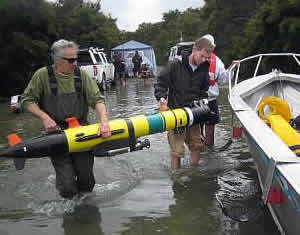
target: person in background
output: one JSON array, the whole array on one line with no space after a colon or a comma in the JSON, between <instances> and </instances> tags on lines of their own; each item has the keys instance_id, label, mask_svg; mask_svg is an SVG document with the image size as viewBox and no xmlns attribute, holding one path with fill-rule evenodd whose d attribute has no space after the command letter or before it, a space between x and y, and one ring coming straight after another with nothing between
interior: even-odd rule
<instances>
[{"instance_id":1,"label":"person in background","mask_svg":"<svg viewBox=\"0 0 300 235\"><path fill-rule=\"evenodd\" d=\"M209 62L209 78L208 101L208 105L214 114L209 121L205 123L205 143L208 147L214 145L214 141L215 125L220 122L220 115L217 100L218 95L219 97L219 84L223 84L228 82L229 78L229 67L226 71L224 64L219 57L212 53L211 52ZM213 35L207 34L202 37L209 40L214 49L216 46ZM234 60L232 64L238 63L239 62Z\"/></svg>"},{"instance_id":2,"label":"person in background","mask_svg":"<svg viewBox=\"0 0 300 235\"><path fill-rule=\"evenodd\" d=\"M139 74L142 61L142 57L138 54L138 51L135 51L135 55L133 56L132 61L134 65L133 71L134 75L134 77L138 78L138 76Z\"/></svg>"},{"instance_id":3,"label":"person in background","mask_svg":"<svg viewBox=\"0 0 300 235\"><path fill-rule=\"evenodd\" d=\"M104 138L109 137L111 133L109 126L104 98L101 94L95 81L88 76L87 73L77 67L78 53L78 45L73 42L62 39L53 43L51 49L51 53L54 64L49 66L38 69L34 74L22 96L22 106L28 111L40 119L46 132L52 132L59 128L63 129L67 128L67 118L74 117L82 124L87 124L88 106L94 108L101 122L97 134ZM56 186L60 194L64 198L71 199L76 195L81 195L92 191L95 184L95 180L93 172L94 158L92 152L80 152L61 155L50 156L54 168L56 173Z\"/></svg>"},{"instance_id":4,"label":"person in background","mask_svg":"<svg viewBox=\"0 0 300 235\"><path fill-rule=\"evenodd\" d=\"M148 67L146 63L143 62L141 65L140 74L140 78L145 79L151 78L150 77L150 72Z\"/></svg>"},{"instance_id":5,"label":"person in background","mask_svg":"<svg viewBox=\"0 0 300 235\"><path fill-rule=\"evenodd\" d=\"M182 56L182 60L176 59L168 63L168 65L162 70L157 79L154 94L159 103L158 103L160 111L188 106L194 101L207 98L208 82L208 69L209 65L208 60L214 48L206 38L201 38L196 40L191 53ZM201 138L201 129L200 125L193 125L195 126L184 128L185 129L179 128L168 132L168 140L170 148L171 164L171 168L174 169L180 168L181 161L180 160L184 155L184 143L186 143L191 153L191 165L197 165L200 157L200 151L202 147Z\"/></svg>"},{"instance_id":6,"label":"person in background","mask_svg":"<svg viewBox=\"0 0 300 235\"><path fill-rule=\"evenodd\" d=\"M116 75L117 79L120 79L122 86L125 86L126 85L125 70L125 63L120 53L117 53L114 58L114 62Z\"/></svg>"}]
</instances>

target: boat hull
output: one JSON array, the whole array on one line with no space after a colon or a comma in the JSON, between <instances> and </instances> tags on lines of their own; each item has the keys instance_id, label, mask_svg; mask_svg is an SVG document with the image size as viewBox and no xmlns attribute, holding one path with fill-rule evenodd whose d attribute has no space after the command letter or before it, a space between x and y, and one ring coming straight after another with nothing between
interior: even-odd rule
<instances>
[{"instance_id":1,"label":"boat hull","mask_svg":"<svg viewBox=\"0 0 300 235\"><path fill-rule=\"evenodd\" d=\"M283 197L281 203L267 203L268 208L281 234L295 235L300 233L300 223L298 222L300 219L300 211L296 211L300 208L297 204L300 200L299 196L292 186L284 176L279 171L275 169L274 176L271 184L271 188L280 188L282 191L282 195ZM268 171L270 166L270 159L259 145L246 131L245 135L251 155L255 163L259 181L261 189L264 189Z\"/></svg>"},{"instance_id":2,"label":"boat hull","mask_svg":"<svg viewBox=\"0 0 300 235\"><path fill-rule=\"evenodd\" d=\"M234 86L231 88L231 80L229 86L229 102L235 115L239 121L243 128L250 152L255 164L262 193L262 199L270 211L275 222L281 234L295 235L300 233L300 194L300 159L264 121L259 117L257 109L263 98L272 96L280 98L288 103L292 114L292 119L300 115L300 107L299 103L300 97L300 76L296 74L283 73L277 70L257 76L257 72L263 56L278 56L286 55L299 58L299 54L262 54L242 59L241 63L254 58L258 59L256 70L252 78L239 78L239 64L235 74ZM268 106L265 111L267 116L272 110ZM299 60L295 59L299 66L300 66Z\"/></svg>"}]
</instances>

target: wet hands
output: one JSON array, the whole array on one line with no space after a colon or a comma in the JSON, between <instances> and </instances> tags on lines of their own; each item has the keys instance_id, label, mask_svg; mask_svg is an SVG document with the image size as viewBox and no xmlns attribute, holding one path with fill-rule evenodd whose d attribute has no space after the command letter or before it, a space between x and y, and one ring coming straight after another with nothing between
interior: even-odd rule
<instances>
[{"instance_id":1,"label":"wet hands","mask_svg":"<svg viewBox=\"0 0 300 235\"><path fill-rule=\"evenodd\" d=\"M230 66L231 67L236 66L234 65L239 65L240 64L240 60L233 60Z\"/></svg>"},{"instance_id":2,"label":"wet hands","mask_svg":"<svg viewBox=\"0 0 300 235\"><path fill-rule=\"evenodd\" d=\"M106 138L110 136L111 136L111 131L109 127L108 122L102 122L99 126L97 134L99 135L97 136L100 136L104 138Z\"/></svg>"},{"instance_id":3,"label":"wet hands","mask_svg":"<svg viewBox=\"0 0 300 235\"><path fill-rule=\"evenodd\" d=\"M159 103L159 109L160 111L164 111L168 110L168 105L167 107L168 102L165 98L161 97L163 98L160 98Z\"/></svg>"},{"instance_id":4,"label":"wet hands","mask_svg":"<svg viewBox=\"0 0 300 235\"><path fill-rule=\"evenodd\" d=\"M241 60L233 60L231 64L228 68L229 69L226 69L230 71L235 65L238 65L239 67L240 61Z\"/></svg>"},{"instance_id":5,"label":"wet hands","mask_svg":"<svg viewBox=\"0 0 300 235\"><path fill-rule=\"evenodd\" d=\"M48 132L52 132L57 130L58 128L59 130L59 127L54 120L47 115L45 115L40 119L42 119L42 123L47 133Z\"/></svg>"}]
</instances>

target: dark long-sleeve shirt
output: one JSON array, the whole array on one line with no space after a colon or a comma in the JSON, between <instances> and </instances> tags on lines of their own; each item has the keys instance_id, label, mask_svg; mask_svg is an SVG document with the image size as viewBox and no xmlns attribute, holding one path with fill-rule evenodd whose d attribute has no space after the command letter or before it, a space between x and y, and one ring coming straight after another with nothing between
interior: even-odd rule
<instances>
[{"instance_id":1,"label":"dark long-sleeve shirt","mask_svg":"<svg viewBox=\"0 0 300 235\"><path fill-rule=\"evenodd\" d=\"M209 79L208 70L209 64L206 62L198 66L194 72L190 65L188 59L188 55L183 57L182 61L179 60L175 60L169 63L162 71L159 75L157 81L155 85L155 96L158 101L161 97L168 98L168 106L171 108L176 108L186 106L191 104L193 100L197 100L207 98L207 92L209 87L208 80Z\"/></svg>"}]
</instances>

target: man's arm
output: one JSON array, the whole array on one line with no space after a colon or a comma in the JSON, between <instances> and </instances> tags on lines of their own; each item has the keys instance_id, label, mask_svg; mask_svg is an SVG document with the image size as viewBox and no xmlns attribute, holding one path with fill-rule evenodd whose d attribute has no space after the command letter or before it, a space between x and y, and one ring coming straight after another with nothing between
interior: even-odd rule
<instances>
[{"instance_id":1,"label":"man's arm","mask_svg":"<svg viewBox=\"0 0 300 235\"><path fill-rule=\"evenodd\" d=\"M100 137L100 135L105 138L111 136L111 132L108 123L108 121L106 107L104 103L98 103L95 105L95 109L98 117L100 121L100 126L97 133Z\"/></svg>"},{"instance_id":2,"label":"man's arm","mask_svg":"<svg viewBox=\"0 0 300 235\"><path fill-rule=\"evenodd\" d=\"M171 77L171 63L169 63L159 74L157 78L157 82L154 86L155 90L154 89L154 94L158 102L161 98L163 98L167 99L168 95Z\"/></svg>"},{"instance_id":3,"label":"man's arm","mask_svg":"<svg viewBox=\"0 0 300 235\"><path fill-rule=\"evenodd\" d=\"M98 129L97 134L102 136L103 137L107 137L111 135L111 134L108 123L107 113L105 103L105 99L103 95L101 93L99 89L95 80L90 78L86 72L82 70L81 71L81 75L85 91L85 95L87 102L88 106L89 106L95 109L100 124Z\"/></svg>"},{"instance_id":4,"label":"man's arm","mask_svg":"<svg viewBox=\"0 0 300 235\"><path fill-rule=\"evenodd\" d=\"M155 90L154 89L154 94L157 100L158 102L159 100L159 107L160 111L163 111L168 109L167 103L168 103L167 99L169 90L170 79L171 75L171 63L169 63L161 72L158 76L157 82L154 86Z\"/></svg>"},{"instance_id":5,"label":"man's arm","mask_svg":"<svg viewBox=\"0 0 300 235\"><path fill-rule=\"evenodd\" d=\"M39 104L38 106L40 99L41 95L43 92L44 88L43 84L48 80L48 72L46 68L41 68L35 72L29 83L24 91L22 95L21 104L24 109L31 113L42 121L43 127L44 127L46 131L52 131L56 129L57 125L55 121L46 113L40 109Z\"/></svg>"},{"instance_id":6,"label":"man's arm","mask_svg":"<svg viewBox=\"0 0 300 235\"><path fill-rule=\"evenodd\" d=\"M207 98L208 96L208 92L207 94L209 87L209 75L207 72L204 76L204 77L201 90L200 91L200 95L201 99Z\"/></svg>"},{"instance_id":7,"label":"man's arm","mask_svg":"<svg viewBox=\"0 0 300 235\"><path fill-rule=\"evenodd\" d=\"M219 57L216 57L216 79L218 83L218 84L222 84L227 83L229 78L228 73L229 72L225 69L225 65L224 64Z\"/></svg>"},{"instance_id":8,"label":"man's arm","mask_svg":"<svg viewBox=\"0 0 300 235\"><path fill-rule=\"evenodd\" d=\"M25 107L27 111L32 113L35 116L41 120L44 127L46 131L51 131L56 130L57 126L56 122L46 113L40 109L38 105L34 103L30 103L32 104L29 104Z\"/></svg>"},{"instance_id":9,"label":"man's arm","mask_svg":"<svg viewBox=\"0 0 300 235\"><path fill-rule=\"evenodd\" d=\"M239 63L239 61L237 60L232 61L232 63L226 70L224 64L221 60L221 59L217 57L216 60L216 75L216 79L219 84L223 84L228 82L229 80L229 71L232 66Z\"/></svg>"}]
</instances>

